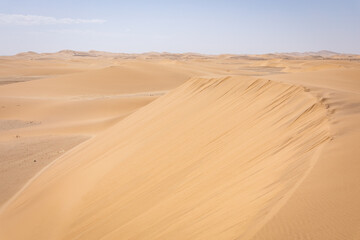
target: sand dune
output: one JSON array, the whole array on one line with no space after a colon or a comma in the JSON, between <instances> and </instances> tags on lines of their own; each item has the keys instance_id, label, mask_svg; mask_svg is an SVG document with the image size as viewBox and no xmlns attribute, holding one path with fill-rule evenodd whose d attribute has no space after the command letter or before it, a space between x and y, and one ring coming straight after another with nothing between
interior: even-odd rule
<instances>
[{"instance_id":1,"label":"sand dune","mask_svg":"<svg viewBox=\"0 0 360 240\"><path fill-rule=\"evenodd\" d=\"M23 53L12 57L0 57L0 79L7 83L0 86L0 202L0 239L231 239L360 239L360 188L358 175L360 171L358 143L360 139L360 63L357 55L344 55L326 52L298 54L275 54L247 56L233 55L216 56L193 54L148 53L144 54L117 54L93 51L81 52L67 50L52 54Z\"/></svg>"},{"instance_id":2,"label":"sand dune","mask_svg":"<svg viewBox=\"0 0 360 240\"><path fill-rule=\"evenodd\" d=\"M47 239L101 239L195 239L230 239L241 236L249 238L273 212L283 203L313 166L321 147L329 138L326 109L302 88L263 80L252 80L232 78L219 79L194 79L125 119L115 126L58 160L37 178L13 201L2 212L0 221L2 235L15 239ZM23 226L21 232L15 230L19 223ZM15 208L18 213L12 218ZM40 229L35 226L47 226Z\"/></svg>"}]
</instances>

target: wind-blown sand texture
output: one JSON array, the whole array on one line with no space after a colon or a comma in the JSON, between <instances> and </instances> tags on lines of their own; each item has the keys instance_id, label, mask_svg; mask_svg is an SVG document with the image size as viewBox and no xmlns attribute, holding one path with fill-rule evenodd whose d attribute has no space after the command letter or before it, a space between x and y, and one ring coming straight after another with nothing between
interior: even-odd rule
<instances>
[{"instance_id":1,"label":"wind-blown sand texture","mask_svg":"<svg viewBox=\"0 0 360 240\"><path fill-rule=\"evenodd\" d=\"M0 87L0 239L252 239L360 239L360 148L360 58L355 55L339 55L327 52L301 54L237 55L208 56L196 54L115 54L92 51L88 52L61 51L53 54L25 53L10 57L0 57L0 79L7 79Z\"/></svg>"}]
</instances>

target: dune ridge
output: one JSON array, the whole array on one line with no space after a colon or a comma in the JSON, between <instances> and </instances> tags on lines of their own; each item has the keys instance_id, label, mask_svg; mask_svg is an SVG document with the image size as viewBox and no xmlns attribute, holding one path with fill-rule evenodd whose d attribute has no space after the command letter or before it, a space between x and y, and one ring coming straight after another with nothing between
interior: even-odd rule
<instances>
[{"instance_id":1,"label":"dune ridge","mask_svg":"<svg viewBox=\"0 0 360 240\"><path fill-rule=\"evenodd\" d=\"M283 203L312 168L322 147L330 138L326 107L321 102L300 86L246 77L223 77L219 78L194 78L127 117L115 125L72 150L57 160L37 177L2 209L0 216L0 234L7 239L204 239L250 239ZM20 223L22 230L16 231Z\"/></svg>"}]
</instances>

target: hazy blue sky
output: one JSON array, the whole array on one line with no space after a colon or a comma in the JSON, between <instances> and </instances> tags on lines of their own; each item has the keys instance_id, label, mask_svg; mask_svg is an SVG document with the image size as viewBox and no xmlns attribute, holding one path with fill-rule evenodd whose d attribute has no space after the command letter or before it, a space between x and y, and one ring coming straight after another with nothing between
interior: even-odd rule
<instances>
[{"instance_id":1,"label":"hazy blue sky","mask_svg":"<svg viewBox=\"0 0 360 240\"><path fill-rule=\"evenodd\" d=\"M329 50L348 53L360 53L360 0L260 0L201 0L153 1L129 0L125 1L105 0L0 0L0 55L7 55L25 51L52 52L64 49L85 50L99 50L117 52L146 52L150 51L185 52L194 52L215 54L220 53L255 53Z\"/></svg>"}]
</instances>

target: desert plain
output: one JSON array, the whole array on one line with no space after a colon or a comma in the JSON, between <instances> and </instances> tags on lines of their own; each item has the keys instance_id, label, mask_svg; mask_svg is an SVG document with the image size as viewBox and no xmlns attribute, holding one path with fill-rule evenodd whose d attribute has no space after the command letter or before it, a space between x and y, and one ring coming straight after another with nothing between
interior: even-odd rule
<instances>
[{"instance_id":1,"label":"desert plain","mask_svg":"<svg viewBox=\"0 0 360 240\"><path fill-rule=\"evenodd\" d=\"M83 52L66 50L55 53L42 53L28 52L0 58L0 240L126 239L238 240L360 239L360 56L323 51L319 52L254 55L204 55L192 53L180 54L163 53L121 54L95 51Z\"/></svg>"}]
</instances>

